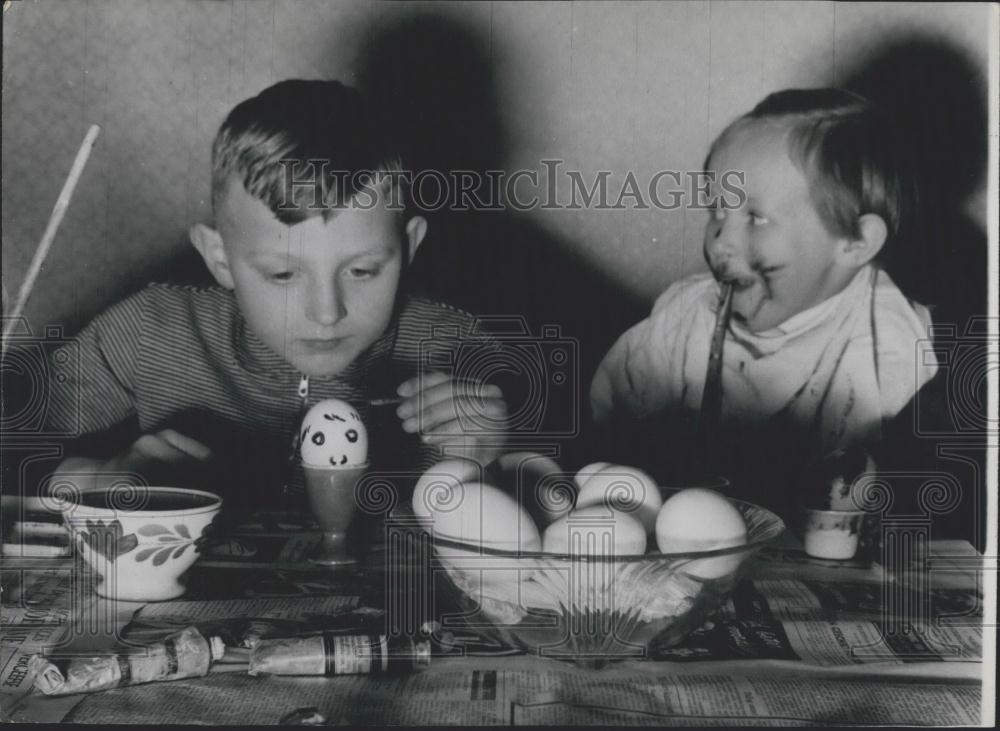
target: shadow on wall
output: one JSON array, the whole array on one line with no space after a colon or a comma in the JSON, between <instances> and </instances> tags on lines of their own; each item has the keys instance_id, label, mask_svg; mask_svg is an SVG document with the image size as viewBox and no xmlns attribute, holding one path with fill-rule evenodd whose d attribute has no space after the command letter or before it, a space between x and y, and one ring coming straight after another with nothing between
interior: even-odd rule
<instances>
[{"instance_id":1,"label":"shadow on wall","mask_svg":"<svg viewBox=\"0 0 1000 731\"><path fill-rule=\"evenodd\" d=\"M957 325L959 334L965 331L969 317L987 313L987 243L982 221L973 219L967 207L984 179L987 157L987 83L977 65L961 50L935 39L917 36L897 40L861 60L846 74L844 86L863 94L883 107L894 121L902 148L907 154L917 180L919 203L909 231L894 251L887 252L886 267L908 296L933 307L935 323Z\"/></svg>"},{"instance_id":2,"label":"shadow on wall","mask_svg":"<svg viewBox=\"0 0 1000 731\"><path fill-rule=\"evenodd\" d=\"M986 522L985 436L991 427L987 417L987 377L989 369L984 326L987 313L987 241L983 226L985 212L970 211L970 201L983 184L987 158L987 86L980 69L963 51L934 39L917 36L894 41L858 62L843 84L877 102L893 117L901 145L908 155L918 189L919 202L908 232L886 258L886 268L908 296L931 307L935 324L941 328L934 336L941 367L937 375L887 427L879 467L888 474L933 476L944 471L963 486L955 507L937 511L911 489L894 489L898 512L934 516L936 536L956 536L968 539L981 551L984 547Z\"/></svg>"},{"instance_id":3,"label":"shadow on wall","mask_svg":"<svg viewBox=\"0 0 1000 731\"><path fill-rule=\"evenodd\" d=\"M478 315L522 315L535 335L543 325L560 325L562 336L579 340L581 396L585 396L593 370L616 336L644 315L643 306L584 263L567 241L559 240L525 217L508 211L461 211L444 209L426 212L430 230L410 272L414 289L465 308ZM501 123L500 104L488 26L479 28L441 14L418 10L395 18L372 34L359 68L360 84L393 134L399 135L407 167L416 173L422 170L466 170L480 172L504 169L511 143ZM427 187L426 197L434 198L433 186ZM488 199L485 189L479 198Z\"/></svg>"}]
</instances>

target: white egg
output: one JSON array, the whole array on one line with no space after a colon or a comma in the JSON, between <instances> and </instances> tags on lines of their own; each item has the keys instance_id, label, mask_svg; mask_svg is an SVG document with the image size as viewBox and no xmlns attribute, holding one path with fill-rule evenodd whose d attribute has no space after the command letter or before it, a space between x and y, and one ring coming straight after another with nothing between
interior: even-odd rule
<instances>
[{"instance_id":1,"label":"white egg","mask_svg":"<svg viewBox=\"0 0 1000 731\"><path fill-rule=\"evenodd\" d=\"M483 481L483 469L476 461L460 458L452 458L441 461L430 468L418 479L413 491L412 504L414 514L421 518L429 518L439 507L447 511L456 499L463 495L461 491L454 489L456 485Z\"/></svg>"},{"instance_id":2,"label":"white egg","mask_svg":"<svg viewBox=\"0 0 1000 731\"><path fill-rule=\"evenodd\" d=\"M577 492L576 485L560 467L549 457L531 452L516 452L503 455L495 460L488 468L508 494L515 495L541 525L546 525L563 516L573 508Z\"/></svg>"},{"instance_id":3,"label":"white egg","mask_svg":"<svg viewBox=\"0 0 1000 731\"><path fill-rule=\"evenodd\" d=\"M739 510L723 496L716 492L705 488L688 488L676 493L663 504L656 521L656 536L659 549L664 553L707 551L742 545L747 542L747 527ZM686 573L708 579L722 577L734 571L742 560L742 555L729 555L694 560L682 567Z\"/></svg>"},{"instance_id":4,"label":"white egg","mask_svg":"<svg viewBox=\"0 0 1000 731\"><path fill-rule=\"evenodd\" d=\"M648 474L636 468L619 465L608 465L584 481L576 501L577 508L606 503L619 510L632 514L643 526L647 533L653 532L663 501L657 484Z\"/></svg>"},{"instance_id":5,"label":"white egg","mask_svg":"<svg viewBox=\"0 0 1000 731\"><path fill-rule=\"evenodd\" d=\"M493 486L479 482L462 482L450 485L443 492L438 485L439 493L436 498L429 500L415 494L414 501L422 500L429 509L427 515L435 536L468 543L478 547L506 550L538 551L542 542L537 527L526 511L511 497ZM424 493L434 488L432 484Z\"/></svg>"},{"instance_id":6,"label":"white egg","mask_svg":"<svg viewBox=\"0 0 1000 731\"><path fill-rule=\"evenodd\" d=\"M611 466L611 463L607 462L594 462L580 469L577 473L574 479L578 487L582 489L587 480L604 469Z\"/></svg>"},{"instance_id":7,"label":"white egg","mask_svg":"<svg viewBox=\"0 0 1000 731\"><path fill-rule=\"evenodd\" d=\"M533 568L530 560L489 554L488 550L535 552L541 550L541 538L536 526L526 511L512 498L501 490L481 482L459 482L444 488L437 486L438 499L424 502L431 507L427 517L433 534L437 537L469 544L469 549L435 544L435 553L447 571L466 592L476 598L489 587L496 593L496 587L513 587L532 576Z\"/></svg>"},{"instance_id":8,"label":"white egg","mask_svg":"<svg viewBox=\"0 0 1000 731\"><path fill-rule=\"evenodd\" d=\"M302 421L300 436L301 443L300 452L303 463L312 466L321 466L344 467L362 465L367 462L368 444L368 437L366 429L358 413L349 403L336 399L328 399L318 403L309 410Z\"/></svg>"},{"instance_id":9,"label":"white egg","mask_svg":"<svg viewBox=\"0 0 1000 731\"><path fill-rule=\"evenodd\" d=\"M543 543L543 550L547 553L617 556L644 554L646 550L647 534L641 523L631 515L602 504L575 509L546 528Z\"/></svg>"}]
</instances>

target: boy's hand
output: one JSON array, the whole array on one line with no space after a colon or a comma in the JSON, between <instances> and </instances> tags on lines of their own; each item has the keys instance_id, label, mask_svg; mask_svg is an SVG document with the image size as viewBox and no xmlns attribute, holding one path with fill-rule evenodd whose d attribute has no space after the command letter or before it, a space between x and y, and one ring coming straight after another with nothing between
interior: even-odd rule
<instances>
[{"instance_id":1,"label":"boy's hand","mask_svg":"<svg viewBox=\"0 0 1000 731\"><path fill-rule=\"evenodd\" d=\"M450 454L463 456L486 464L501 453L506 438L508 409L502 392L498 386L457 379L442 373L428 373L409 380L400 385L396 392L404 399L396 411L405 432L419 433L425 443L435 445Z\"/></svg>"},{"instance_id":2,"label":"boy's hand","mask_svg":"<svg viewBox=\"0 0 1000 731\"><path fill-rule=\"evenodd\" d=\"M100 473L105 472L110 476L116 473L119 481L122 473L133 473L141 477L148 485L169 486L184 486L202 472L212 456L212 452L208 447L193 439L170 429L165 429L156 433L143 435L133 443L129 449L104 463L95 476L100 480Z\"/></svg>"}]
</instances>

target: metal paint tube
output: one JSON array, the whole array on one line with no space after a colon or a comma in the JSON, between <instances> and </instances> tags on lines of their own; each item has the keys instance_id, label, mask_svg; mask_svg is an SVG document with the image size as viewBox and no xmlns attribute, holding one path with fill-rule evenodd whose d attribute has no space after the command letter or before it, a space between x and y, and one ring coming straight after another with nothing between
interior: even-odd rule
<instances>
[{"instance_id":1,"label":"metal paint tube","mask_svg":"<svg viewBox=\"0 0 1000 731\"><path fill-rule=\"evenodd\" d=\"M166 637L163 641L138 649L123 653L112 653L88 657L59 658L34 655L28 663L35 676L34 686L46 695L62 695L85 692L90 692L168 680L206 676L213 660L220 659L226 649L219 637L204 638L193 626Z\"/></svg>"},{"instance_id":2,"label":"metal paint tube","mask_svg":"<svg viewBox=\"0 0 1000 731\"><path fill-rule=\"evenodd\" d=\"M355 674L381 674L410 672L423 669L430 664L431 644L429 640L415 640L409 637L388 637L384 635L349 635L325 633L304 637L261 640L251 649L248 674L327 676Z\"/></svg>"}]
</instances>

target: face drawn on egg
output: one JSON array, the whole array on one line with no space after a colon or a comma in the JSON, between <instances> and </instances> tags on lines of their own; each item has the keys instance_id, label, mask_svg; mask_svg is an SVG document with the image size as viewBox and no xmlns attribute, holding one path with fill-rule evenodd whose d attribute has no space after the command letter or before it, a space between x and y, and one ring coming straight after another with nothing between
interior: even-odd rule
<instances>
[{"instance_id":1,"label":"face drawn on egg","mask_svg":"<svg viewBox=\"0 0 1000 731\"><path fill-rule=\"evenodd\" d=\"M329 399L318 403L310 409L303 420L300 433L300 452L303 463L314 466L346 467L363 464L367 461L368 441L366 429L357 411L346 402L334 399Z\"/></svg>"}]
</instances>

